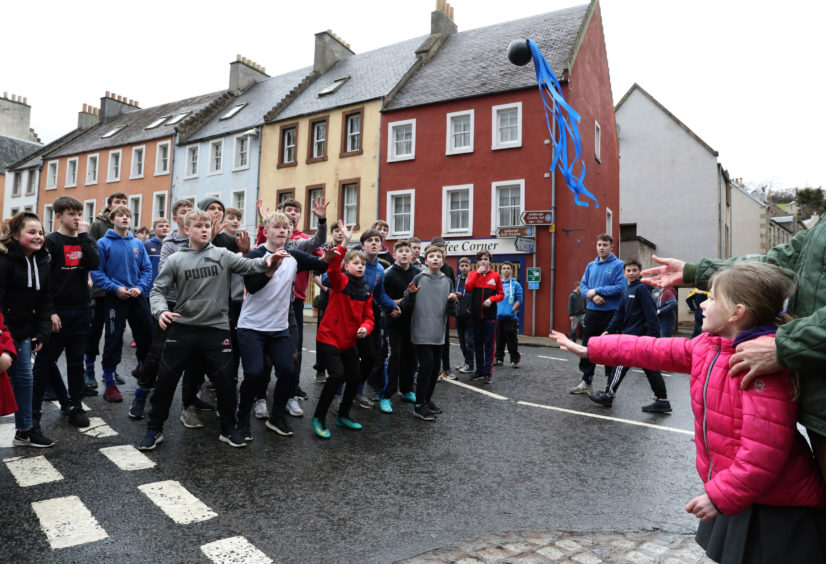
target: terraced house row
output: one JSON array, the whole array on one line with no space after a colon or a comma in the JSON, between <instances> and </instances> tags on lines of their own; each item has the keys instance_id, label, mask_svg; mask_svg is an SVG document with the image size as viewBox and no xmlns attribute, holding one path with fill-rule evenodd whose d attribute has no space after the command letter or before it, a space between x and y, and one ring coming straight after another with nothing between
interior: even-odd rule
<instances>
[{"instance_id":1,"label":"terraced house row","mask_svg":"<svg viewBox=\"0 0 826 564\"><path fill-rule=\"evenodd\" d=\"M316 34L313 64L273 77L262 66L239 56L230 65L228 89L148 108L111 92L104 95L99 108L83 107L75 130L8 167L7 176L37 185L37 210L50 230L53 222L51 204L59 195L70 194L83 201L89 221L104 208L107 194L125 191L137 225L151 225L153 218L167 216L173 201L213 196L244 211L246 229L255 229L255 199L271 209L288 197L308 204L315 195L329 199L328 217L341 218L359 233L381 217L390 223L389 241L414 235L426 240L437 235L448 239L450 263L484 248L516 264L516 277L524 284L526 266L541 266L543 274L539 289L528 293L520 323L526 333L546 334L552 323L565 325L567 295L588 259L592 259L594 238L603 231L618 233L619 169L616 128L599 2L459 33L449 5L440 0L432 15L429 33L361 54L329 30ZM506 54L510 40L527 38L534 40L561 81L565 97L580 114L586 184L601 206L577 207L560 174L551 172L552 146L532 63L520 68L509 63ZM553 208L556 228L539 227L533 251L516 249L515 240L495 237L496 228L519 225L522 211ZM302 229L311 234L316 228L313 214L304 213Z\"/></svg>"}]
</instances>

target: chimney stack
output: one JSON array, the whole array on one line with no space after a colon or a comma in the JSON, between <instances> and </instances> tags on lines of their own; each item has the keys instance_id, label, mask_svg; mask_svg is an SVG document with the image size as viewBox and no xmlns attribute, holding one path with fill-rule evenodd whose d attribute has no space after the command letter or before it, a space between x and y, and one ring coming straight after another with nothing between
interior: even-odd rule
<instances>
[{"instance_id":1,"label":"chimney stack","mask_svg":"<svg viewBox=\"0 0 826 564\"><path fill-rule=\"evenodd\" d=\"M101 98L101 102L99 114L100 122L105 122L119 115L136 111L140 109L136 101L129 100L125 97L110 91L106 91L106 95Z\"/></svg>"},{"instance_id":2,"label":"chimney stack","mask_svg":"<svg viewBox=\"0 0 826 564\"><path fill-rule=\"evenodd\" d=\"M10 98L8 92L3 92L3 96L0 100L0 134L7 135L11 137L39 142L39 138L30 128L31 107L27 103L27 98L12 93Z\"/></svg>"},{"instance_id":3,"label":"chimney stack","mask_svg":"<svg viewBox=\"0 0 826 564\"><path fill-rule=\"evenodd\" d=\"M270 77L266 73L264 67L238 54L236 54L236 60L230 63L229 90L236 94L241 93L255 83Z\"/></svg>"},{"instance_id":4,"label":"chimney stack","mask_svg":"<svg viewBox=\"0 0 826 564\"><path fill-rule=\"evenodd\" d=\"M437 0L436 5L436 10L431 13L431 34L437 34L450 35L456 33L458 29L453 19L454 11L453 7L445 0Z\"/></svg>"},{"instance_id":5,"label":"chimney stack","mask_svg":"<svg viewBox=\"0 0 826 564\"><path fill-rule=\"evenodd\" d=\"M83 109L78 114L77 129L88 129L100 123L100 120L97 109L90 104L83 103Z\"/></svg>"},{"instance_id":6,"label":"chimney stack","mask_svg":"<svg viewBox=\"0 0 826 564\"><path fill-rule=\"evenodd\" d=\"M329 30L315 34L314 72L323 73L333 67L339 60L353 55L354 53L350 48L349 44Z\"/></svg>"}]
</instances>

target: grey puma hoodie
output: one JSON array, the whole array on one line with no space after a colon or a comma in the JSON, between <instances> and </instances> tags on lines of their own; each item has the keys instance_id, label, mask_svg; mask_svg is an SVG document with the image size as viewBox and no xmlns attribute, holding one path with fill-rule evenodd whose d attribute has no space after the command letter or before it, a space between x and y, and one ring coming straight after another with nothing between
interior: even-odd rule
<instances>
[{"instance_id":1,"label":"grey puma hoodie","mask_svg":"<svg viewBox=\"0 0 826 564\"><path fill-rule=\"evenodd\" d=\"M249 259L243 258L224 248L216 247L210 243L200 250L184 247L168 257L156 280L150 295L150 303L153 316L157 319L167 309L167 299L171 290L177 290L175 313L182 315L173 322L181 325L207 327L229 330L228 313L228 299L232 272L242 275L260 273L267 270L266 258Z\"/></svg>"}]
</instances>

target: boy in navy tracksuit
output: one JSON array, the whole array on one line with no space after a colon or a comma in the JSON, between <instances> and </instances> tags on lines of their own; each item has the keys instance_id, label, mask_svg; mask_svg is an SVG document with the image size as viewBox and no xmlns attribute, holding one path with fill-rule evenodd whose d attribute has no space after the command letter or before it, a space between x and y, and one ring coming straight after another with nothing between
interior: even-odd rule
<instances>
[{"instance_id":1,"label":"boy in navy tracksuit","mask_svg":"<svg viewBox=\"0 0 826 564\"><path fill-rule=\"evenodd\" d=\"M582 339L582 345L587 346L588 338L601 335L610 322L619 304L620 297L627 285L623 272L624 263L612 253L614 238L608 234L602 234L597 237L596 247L598 256L586 266L585 272L580 283L580 291L586 298L587 302ZM586 358L580 359L579 366L582 376L579 384L569 391L573 394L587 394L593 391L592 381L596 365ZM611 377L614 368L605 366L606 377Z\"/></svg>"},{"instance_id":2,"label":"boy in navy tracksuit","mask_svg":"<svg viewBox=\"0 0 826 564\"><path fill-rule=\"evenodd\" d=\"M499 366L503 365L506 345L508 350L512 368L517 368L521 357L518 348L519 308L523 301L523 290L521 284L512 277L513 267L511 263L506 262L501 265L500 270L504 295L504 299L497 304L496 351L496 358L495 365Z\"/></svg>"},{"instance_id":3,"label":"boy in navy tracksuit","mask_svg":"<svg viewBox=\"0 0 826 564\"><path fill-rule=\"evenodd\" d=\"M104 300L105 318L105 342L102 363L106 388L104 399L113 402L122 402L122 397L115 383L115 371L121 360L122 338L125 325L128 320L137 347L136 354L140 366L150 347L152 338L152 320L147 299L151 286L151 264L143 242L135 238L129 228L131 221L131 211L125 206L117 206L109 215L114 226L97 242L100 259L99 268L90 273L94 284L106 293Z\"/></svg>"},{"instance_id":4,"label":"boy in navy tracksuit","mask_svg":"<svg viewBox=\"0 0 826 564\"><path fill-rule=\"evenodd\" d=\"M618 333L659 338L660 332L655 301L652 296L650 287L640 281L641 264L635 258L625 263L624 272L628 285L622 294L619 306L605 330L606 333ZM659 371L644 369L650 385L655 395L655 402L641 407L644 412L664 413L671 411L663 378ZM629 366L616 366L608 377L605 390L587 395L589 399L607 407L611 407L618 387L630 368Z\"/></svg>"},{"instance_id":5,"label":"boy in navy tracksuit","mask_svg":"<svg viewBox=\"0 0 826 564\"><path fill-rule=\"evenodd\" d=\"M152 283L157 278L159 267L162 246L164 239L170 234L170 224L168 219L164 218L159 218L154 220L153 225L154 236L144 243L152 268Z\"/></svg>"}]
</instances>

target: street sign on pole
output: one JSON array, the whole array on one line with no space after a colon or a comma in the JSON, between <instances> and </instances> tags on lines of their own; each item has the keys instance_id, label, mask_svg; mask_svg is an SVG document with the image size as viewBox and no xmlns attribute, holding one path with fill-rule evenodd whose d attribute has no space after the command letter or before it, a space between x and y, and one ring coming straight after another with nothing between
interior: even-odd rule
<instances>
[{"instance_id":1,"label":"street sign on pole","mask_svg":"<svg viewBox=\"0 0 826 564\"><path fill-rule=\"evenodd\" d=\"M501 227L497 229L496 236L499 238L528 237L533 237L536 233L536 228L529 225L521 225L523 226L507 227Z\"/></svg>"},{"instance_id":2,"label":"street sign on pole","mask_svg":"<svg viewBox=\"0 0 826 564\"><path fill-rule=\"evenodd\" d=\"M553 224L553 210L529 210L522 213L520 218L524 225L549 225Z\"/></svg>"},{"instance_id":3,"label":"street sign on pole","mask_svg":"<svg viewBox=\"0 0 826 564\"><path fill-rule=\"evenodd\" d=\"M527 267L527 282L529 290L538 290L541 279L541 267Z\"/></svg>"},{"instance_id":4,"label":"street sign on pole","mask_svg":"<svg viewBox=\"0 0 826 564\"><path fill-rule=\"evenodd\" d=\"M523 252L529 253L533 253L535 250L535 239L526 237L517 237L515 241L515 246L516 250Z\"/></svg>"}]
</instances>

